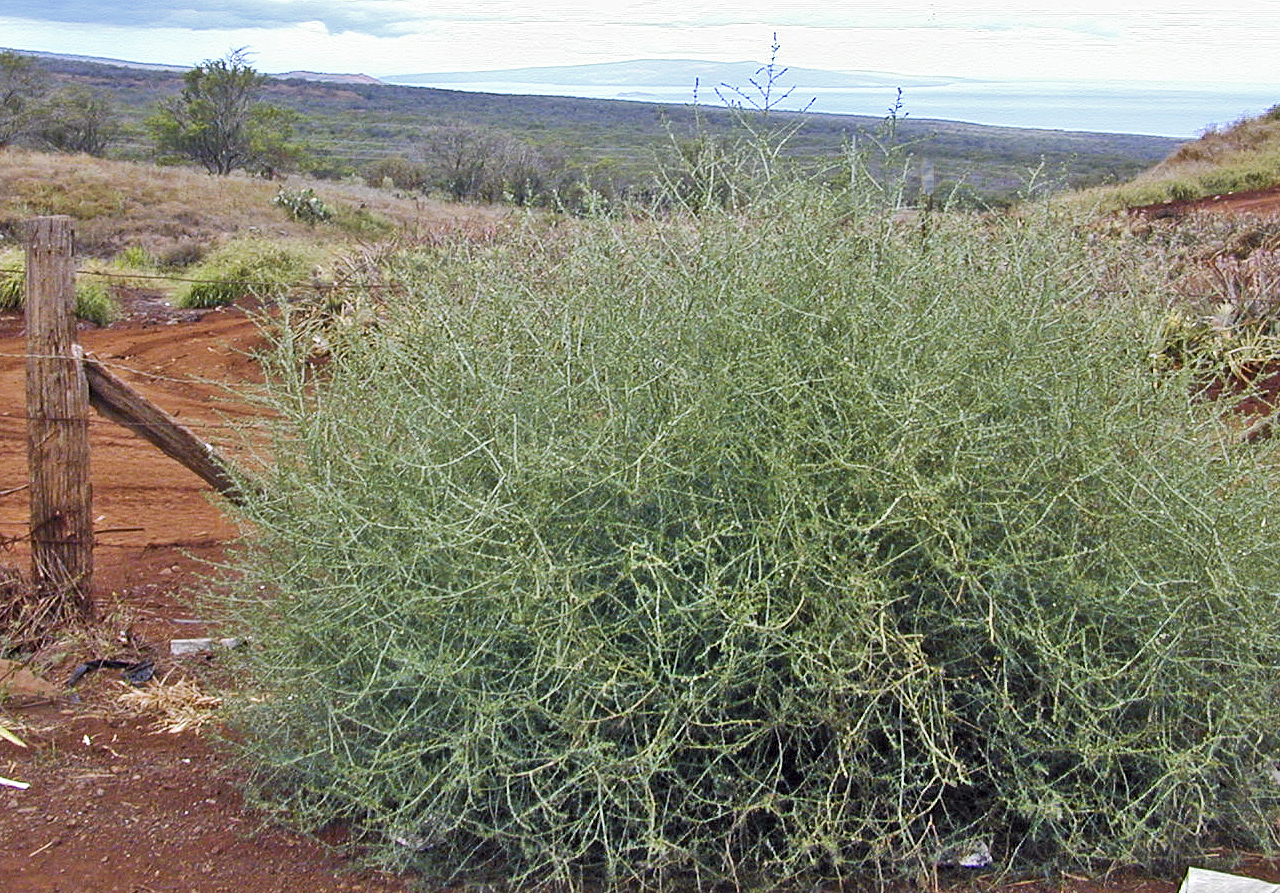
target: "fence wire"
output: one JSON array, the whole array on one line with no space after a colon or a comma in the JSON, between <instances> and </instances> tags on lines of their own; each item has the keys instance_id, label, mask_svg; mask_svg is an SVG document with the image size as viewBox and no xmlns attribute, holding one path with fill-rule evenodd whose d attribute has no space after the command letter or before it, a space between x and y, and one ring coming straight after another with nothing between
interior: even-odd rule
<instances>
[{"instance_id":1,"label":"fence wire","mask_svg":"<svg viewBox=\"0 0 1280 893\"><path fill-rule=\"evenodd\" d=\"M276 288L281 287L280 283L251 280L194 278L162 273L124 273L109 271L81 269L74 271L74 275L94 276L102 278L125 280L154 280L195 284L220 284L233 285L249 288ZM336 291L355 288L373 290L388 290L405 288L403 283L396 282L380 283L354 283L315 281L307 280L290 283L283 287L290 289L308 289L321 292ZM0 274L22 275L26 272L22 268L0 267Z\"/></svg>"}]
</instances>

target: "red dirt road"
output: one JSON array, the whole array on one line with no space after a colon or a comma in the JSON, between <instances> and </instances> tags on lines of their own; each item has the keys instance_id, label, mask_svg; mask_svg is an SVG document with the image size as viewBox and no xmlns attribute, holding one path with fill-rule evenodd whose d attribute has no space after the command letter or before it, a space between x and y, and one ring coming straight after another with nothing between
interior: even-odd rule
<instances>
[{"instance_id":1,"label":"red dirt road","mask_svg":"<svg viewBox=\"0 0 1280 893\"><path fill-rule=\"evenodd\" d=\"M1194 211L1206 211L1264 216L1280 214L1280 186L1265 189L1228 193L1194 200L1158 203L1129 209L1129 214L1155 219L1184 216Z\"/></svg>"}]
</instances>

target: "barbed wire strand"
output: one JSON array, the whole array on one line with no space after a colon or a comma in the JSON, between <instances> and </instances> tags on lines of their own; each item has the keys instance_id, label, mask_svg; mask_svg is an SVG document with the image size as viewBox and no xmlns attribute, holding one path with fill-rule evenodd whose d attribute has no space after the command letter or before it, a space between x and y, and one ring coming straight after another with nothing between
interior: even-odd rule
<instances>
[{"instance_id":1,"label":"barbed wire strand","mask_svg":"<svg viewBox=\"0 0 1280 893\"><path fill-rule=\"evenodd\" d=\"M167 382L175 384L201 384L226 390L230 393L230 388L254 383L242 381L228 382L194 375L177 377L148 371L102 358L96 355L91 355L92 359L101 366L117 371L126 372L158 382ZM0 351L0 358L19 359L33 358L50 360L67 359L66 355L56 355L6 352ZM232 351L243 356L248 356L247 353ZM175 362L179 358L172 358L169 362Z\"/></svg>"},{"instance_id":2,"label":"barbed wire strand","mask_svg":"<svg viewBox=\"0 0 1280 893\"><path fill-rule=\"evenodd\" d=\"M192 278L168 274L134 273L125 273L110 271L86 270L76 270L74 274L124 280L141 279L200 284L214 284L233 285L249 288L268 288L309 289L317 291L325 291L349 289L408 289L404 283L394 282L389 283L296 281L292 283L248 280ZM20 268L0 267L0 274L11 274L22 275L25 271Z\"/></svg>"}]
</instances>

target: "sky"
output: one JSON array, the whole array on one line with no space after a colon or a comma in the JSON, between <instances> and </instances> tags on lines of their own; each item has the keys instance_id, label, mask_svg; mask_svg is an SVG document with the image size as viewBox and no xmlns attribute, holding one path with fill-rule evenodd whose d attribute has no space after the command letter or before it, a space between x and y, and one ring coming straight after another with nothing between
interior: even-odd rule
<instances>
[{"instance_id":1,"label":"sky","mask_svg":"<svg viewBox=\"0 0 1280 893\"><path fill-rule=\"evenodd\" d=\"M786 0L571 2L540 0L33 0L0 0L0 46L186 66L248 46L253 66L265 72L307 70L384 76L425 72L464 71L661 58L691 58L717 61L766 60L776 33L779 63L809 68L994 79L1176 81L1210 84L1280 84L1280 0L1222 0L1190 4L1175 0L1062 0L1053 4L994 0L941 3L922 0L791 2Z\"/></svg>"}]
</instances>

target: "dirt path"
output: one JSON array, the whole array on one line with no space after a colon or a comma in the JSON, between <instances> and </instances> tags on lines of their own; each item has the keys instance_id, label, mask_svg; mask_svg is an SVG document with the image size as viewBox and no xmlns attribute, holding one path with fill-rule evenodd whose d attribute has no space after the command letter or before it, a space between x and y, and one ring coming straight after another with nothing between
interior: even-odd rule
<instances>
[{"instance_id":1,"label":"dirt path","mask_svg":"<svg viewBox=\"0 0 1280 893\"><path fill-rule=\"evenodd\" d=\"M1227 193L1194 200L1158 203L1129 209L1130 214L1156 219L1184 216L1195 211L1207 211L1265 216L1280 214L1280 186L1265 189Z\"/></svg>"}]
</instances>

